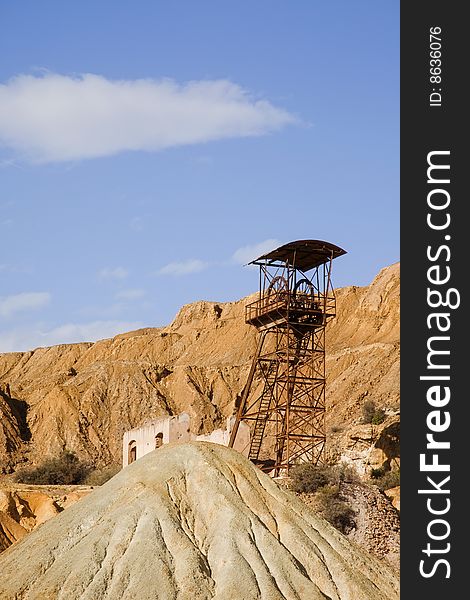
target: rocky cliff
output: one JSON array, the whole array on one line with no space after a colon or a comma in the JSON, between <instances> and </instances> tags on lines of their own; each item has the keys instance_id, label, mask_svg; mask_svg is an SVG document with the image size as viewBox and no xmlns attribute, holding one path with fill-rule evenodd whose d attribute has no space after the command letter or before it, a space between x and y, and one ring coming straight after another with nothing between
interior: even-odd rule
<instances>
[{"instance_id":1,"label":"rocky cliff","mask_svg":"<svg viewBox=\"0 0 470 600\"><path fill-rule=\"evenodd\" d=\"M35 463L47 455L55 455L66 448L97 465L121 461L121 436L125 430L141 425L145 420L186 411L190 414L194 431L203 433L221 425L226 417L232 414L235 400L245 383L256 346L256 329L244 323L244 306L252 297L232 303L197 302L183 307L169 327L138 330L94 343L73 344L0 355L0 467L5 474L27 461ZM389 460L386 440L378 450L373 444L380 432L361 424L361 406L367 398L386 410L389 419L397 420L399 393L399 265L395 264L381 271L370 286L337 289L337 315L327 328L327 422L328 444L331 453L343 455L363 468L366 463L379 464Z\"/></svg>"},{"instance_id":2,"label":"rocky cliff","mask_svg":"<svg viewBox=\"0 0 470 600\"><path fill-rule=\"evenodd\" d=\"M0 552L24 537L35 528L61 512L92 491L94 487L88 486L61 486L29 485L16 483L0 485Z\"/></svg>"}]
</instances>

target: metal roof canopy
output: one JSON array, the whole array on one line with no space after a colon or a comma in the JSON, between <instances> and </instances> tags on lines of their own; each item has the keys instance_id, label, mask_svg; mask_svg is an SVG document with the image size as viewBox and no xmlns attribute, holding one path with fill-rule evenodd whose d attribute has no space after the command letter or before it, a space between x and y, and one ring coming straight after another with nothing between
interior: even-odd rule
<instances>
[{"instance_id":1,"label":"metal roof canopy","mask_svg":"<svg viewBox=\"0 0 470 600\"><path fill-rule=\"evenodd\" d=\"M275 266L289 265L294 268L306 272L327 262L342 255L346 254L345 250L331 243L319 240L297 240L286 244L268 253L263 255L252 261L248 264Z\"/></svg>"}]
</instances>

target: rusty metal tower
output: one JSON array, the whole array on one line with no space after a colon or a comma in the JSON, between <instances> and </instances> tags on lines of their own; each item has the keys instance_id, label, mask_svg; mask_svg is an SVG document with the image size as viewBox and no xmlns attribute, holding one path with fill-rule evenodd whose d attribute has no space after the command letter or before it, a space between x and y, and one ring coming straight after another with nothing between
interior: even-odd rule
<instances>
[{"instance_id":1,"label":"rusty metal tower","mask_svg":"<svg viewBox=\"0 0 470 600\"><path fill-rule=\"evenodd\" d=\"M335 315L336 303L331 280L332 259L345 254L344 250L330 243L316 240L299 240L284 245L258 258L249 264L259 265L259 298L246 306L245 321L258 328L259 341L246 384L239 400L235 422L231 434L229 445L233 446L240 422L250 423L251 435L249 458L277 475L288 470L292 465L304 462L319 463L324 459L325 436L325 328L329 319Z\"/></svg>"}]
</instances>

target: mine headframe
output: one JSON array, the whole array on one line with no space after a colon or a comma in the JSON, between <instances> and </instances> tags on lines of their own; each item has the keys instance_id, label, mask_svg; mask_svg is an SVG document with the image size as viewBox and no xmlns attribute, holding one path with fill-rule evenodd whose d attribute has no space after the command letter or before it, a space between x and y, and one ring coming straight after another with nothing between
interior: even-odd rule
<instances>
[{"instance_id":1,"label":"mine headframe","mask_svg":"<svg viewBox=\"0 0 470 600\"><path fill-rule=\"evenodd\" d=\"M250 264L259 266L259 294L257 299L245 307L245 321L259 330L259 341L246 384L239 398L235 422L231 434L229 445L233 446L240 422L244 421L250 425L251 435L249 458L266 470L273 470L274 474L288 473L291 466L306 462L316 464L323 462L325 455L325 328L328 320L335 316L336 302L331 279L332 260L347 252L333 244L317 240L299 240L284 245L254 260Z\"/></svg>"}]
</instances>

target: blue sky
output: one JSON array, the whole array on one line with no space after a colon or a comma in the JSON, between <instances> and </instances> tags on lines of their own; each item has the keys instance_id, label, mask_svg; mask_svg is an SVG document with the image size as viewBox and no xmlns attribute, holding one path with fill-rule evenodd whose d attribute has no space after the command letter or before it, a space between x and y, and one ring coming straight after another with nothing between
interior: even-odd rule
<instances>
[{"instance_id":1,"label":"blue sky","mask_svg":"<svg viewBox=\"0 0 470 600\"><path fill-rule=\"evenodd\" d=\"M166 325L184 303L200 300L231 301L256 291L257 274L241 264L254 253L296 239L326 239L349 251L335 262L334 285L367 285L381 268L399 260L399 2L390 1L244 1L89 1L72 2L19 0L0 3L0 229L0 351L25 350L39 346L107 337L136 327Z\"/></svg>"}]
</instances>

